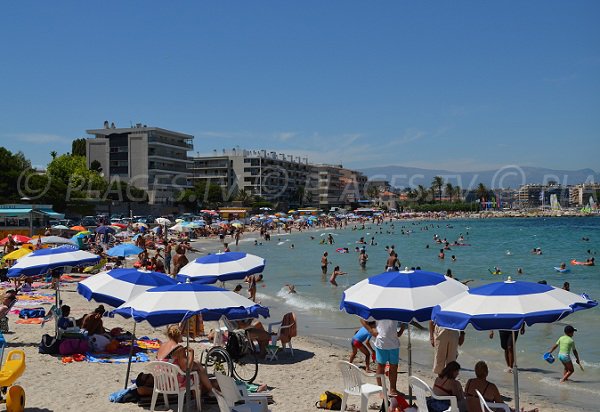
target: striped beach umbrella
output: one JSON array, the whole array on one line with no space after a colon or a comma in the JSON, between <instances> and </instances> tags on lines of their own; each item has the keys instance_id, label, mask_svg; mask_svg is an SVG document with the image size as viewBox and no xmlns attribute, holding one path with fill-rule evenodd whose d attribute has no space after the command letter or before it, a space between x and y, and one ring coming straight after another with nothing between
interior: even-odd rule
<instances>
[{"instance_id":1,"label":"striped beach umbrella","mask_svg":"<svg viewBox=\"0 0 600 412\"><path fill-rule=\"evenodd\" d=\"M131 268L122 268L98 273L80 282L77 287L77 292L88 300L94 300L101 303L105 303L113 307L117 307L149 289L160 286L171 285L178 283L175 280L163 273L154 272Z\"/></svg>"},{"instance_id":2,"label":"striped beach umbrella","mask_svg":"<svg viewBox=\"0 0 600 412\"><path fill-rule=\"evenodd\" d=\"M100 256L84 251L79 250L72 246L64 246L55 248L41 249L33 252L19 259L16 264L9 269L7 277L18 277L22 275L32 276L44 274L54 269L69 266L90 266L96 264L100 261Z\"/></svg>"},{"instance_id":3,"label":"striped beach umbrella","mask_svg":"<svg viewBox=\"0 0 600 412\"><path fill-rule=\"evenodd\" d=\"M464 330L470 323L476 330L502 330L513 331L513 348L515 347L515 334L524 324L531 325L538 323L551 323L559 320L577 311L597 307L597 302L592 300L586 295L578 295L549 285L522 281L514 281L509 278L506 282L497 282L474 288L452 297L436 306L432 312L432 320L440 326L451 329ZM514 356L513 370L515 394L515 408L519 411L518 370L516 357L517 351L513 350Z\"/></svg>"},{"instance_id":4,"label":"striped beach umbrella","mask_svg":"<svg viewBox=\"0 0 600 412\"><path fill-rule=\"evenodd\" d=\"M191 280L192 282L203 283L214 283L218 281L226 281L240 279L244 279L247 275L262 273L265 266L265 260L258 256L242 252L222 252L200 257L189 263L181 269L177 275L177 279L181 281Z\"/></svg>"},{"instance_id":5,"label":"striped beach umbrella","mask_svg":"<svg viewBox=\"0 0 600 412\"><path fill-rule=\"evenodd\" d=\"M133 317L136 322L146 321L155 327L181 322L195 315L201 314L204 320L211 321L217 320L224 316L230 319L240 319L260 316L269 317L268 309L234 292L224 289L209 285L186 282L152 288L126 302L113 312L128 318Z\"/></svg>"}]
</instances>

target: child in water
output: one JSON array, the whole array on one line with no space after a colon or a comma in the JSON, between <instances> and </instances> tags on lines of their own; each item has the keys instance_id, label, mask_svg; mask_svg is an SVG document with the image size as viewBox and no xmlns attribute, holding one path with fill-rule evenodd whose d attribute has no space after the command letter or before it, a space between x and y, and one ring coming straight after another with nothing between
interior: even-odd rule
<instances>
[{"instance_id":1,"label":"child in water","mask_svg":"<svg viewBox=\"0 0 600 412\"><path fill-rule=\"evenodd\" d=\"M572 337L577 330L571 324L564 327L564 335L560 337L554 345L549 351L551 354L558 346L559 350L558 358L562 363L564 367L564 371L563 378L559 381L562 383L568 380L568 379L574 372L574 367L570 355L571 350L576 358L576 363L581 366L579 355L575 347L575 343Z\"/></svg>"}]
</instances>

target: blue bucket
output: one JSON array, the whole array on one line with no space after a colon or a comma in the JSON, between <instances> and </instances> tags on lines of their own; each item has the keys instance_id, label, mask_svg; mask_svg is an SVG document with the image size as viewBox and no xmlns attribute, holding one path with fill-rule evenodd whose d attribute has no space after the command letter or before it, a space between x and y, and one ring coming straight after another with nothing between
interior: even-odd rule
<instances>
[{"instance_id":1,"label":"blue bucket","mask_svg":"<svg viewBox=\"0 0 600 412\"><path fill-rule=\"evenodd\" d=\"M544 360L551 364L554 363L555 359L553 355L549 352L548 352L544 354L543 357Z\"/></svg>"}]
</instances>

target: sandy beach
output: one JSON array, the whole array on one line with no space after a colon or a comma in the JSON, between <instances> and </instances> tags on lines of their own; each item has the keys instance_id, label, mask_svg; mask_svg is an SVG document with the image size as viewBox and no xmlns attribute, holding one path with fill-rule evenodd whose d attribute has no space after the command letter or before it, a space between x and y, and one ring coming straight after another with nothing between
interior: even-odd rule
<instances>
[{"instance_id":1,"label":"sandy beach","mask_svg":"<svg viewBox=\"0 0 600 412\"><path fill-rule=\"evenodd\" d=\"M135 404L115 404L108 401L109 394L123 388L127 364L105 364L82 362L63 364L60 357L38 354L38 344L43 333L52 333L53 327L52 322L44 326L15 324L16 315L9 315L11 331L6 337L8 344L7 350L14 348L23 348L27 358L27 369L18 382L26 391L28 411L97 411L104 410L127 411L144 410ZM314 404L324 390L338 391L343 387L336 363L339 360L346 360L350 350L305 336L299 336L293 340L295 351L293 359L288 352L279 355L279 360L271 362L263 361L259 365L258 383L266 383L271 389L275 402L270 408L274 411L316 411ZM75 284L67 285L62 295L64 302L72 307L72 314L77 317L94 309L96 302L88 302L75 292ZM542 411L577 411L582 409L549 404L542 397L521 393L521 405L530 410L534 405ZM137 328L137 335L164 339L164 328L155 329L142 322ZM105 326L130 328L130 321L117 317L105 319ZM398 388L403 391L406 387L406 363L401 361ZM430 383L434 378L428 369L416 367L414 373ZM144 362L132 365L132 377L144 370ZM473 372L467 368L460 378L463 385ZM500 387L502 395L512 396L512 388ZM218 411L217 405L203 405L203 411ZM192 345L198 354L205 345L195 341ZM358 400L350 397L350 404L358 405ZM359 366L364 362L361 356L355 361Z\"/></svg>"}]
</instances>

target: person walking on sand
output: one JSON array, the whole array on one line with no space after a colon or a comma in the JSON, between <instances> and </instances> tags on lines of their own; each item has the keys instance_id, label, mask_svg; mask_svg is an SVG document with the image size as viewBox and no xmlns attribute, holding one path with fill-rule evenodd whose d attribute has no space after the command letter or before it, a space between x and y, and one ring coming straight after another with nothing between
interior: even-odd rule
<instances>
[{"instance_id":1,"label":"person walking on sand","mask_svg":"<svg viewBox=\"0 0 600 412\"><path fill-rule=\"evenodd\" d=\"M328 258L328 252L324 252L322 257L321 260L321 268L323 276L324 276L327 274L327 270L329 262L327 256Z\"/></svg>"},{"instance_id":2,"label":"person walking on sand","mask_svg":"<svg viewBox=\"0 0 600 412\"><path fill-rule=\"evenodd\" d=\"M339 266L336 266L330 278L330 283L335 286L337 287L338 285L336 281L336 279L338 276L347 274L347 272L345 272L341 271Z\"/></svg>"},{"instance_id":3,"label":"person walking on sand","mask_svg":"<svg viewBox=\"0 0 600 412\"><path fill-rule=\"evenodd\" d=\"M576 363L581 366L579 355L575 347L575 343L573 339L574 332L578 331L573 326L567 325L564 329L564 335L560 337L548 352L551 353L559 347L559 351L558 358L562 363L564 367L564 371L563 376L560 381L562 383L568 380L570 376L574 373L574 367L571 359L570 352L572 351L576 359Z\"/></svg>"}]
</instances>

